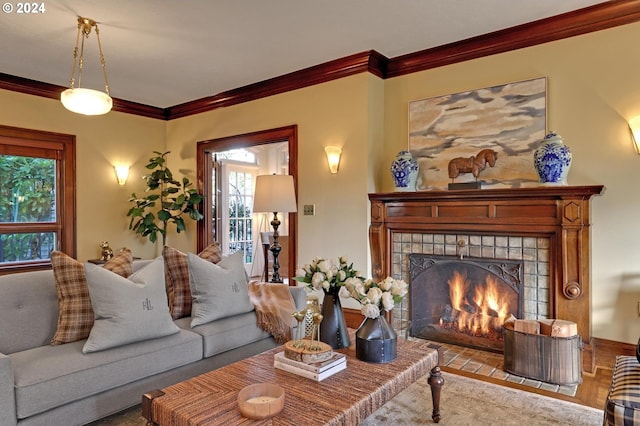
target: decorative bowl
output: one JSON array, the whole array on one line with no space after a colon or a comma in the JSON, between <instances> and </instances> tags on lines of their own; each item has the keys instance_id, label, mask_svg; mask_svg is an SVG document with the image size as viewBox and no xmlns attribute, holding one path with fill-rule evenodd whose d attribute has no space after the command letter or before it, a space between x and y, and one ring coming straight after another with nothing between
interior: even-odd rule
<instances>
[{"instance_id":1,"label":"decorative bowl","mask_svg":"<svg viewBox=\"0 0 640 426\"><path fill-rule=\"evenodd\" d=\"M243 416L252 419L262 419L271 417L278 414L282 410L284 406L285 391L281 386L269 383L260 383L247 386L240 390L238 394L238 406Z\"/></svg>"}]
</instances>

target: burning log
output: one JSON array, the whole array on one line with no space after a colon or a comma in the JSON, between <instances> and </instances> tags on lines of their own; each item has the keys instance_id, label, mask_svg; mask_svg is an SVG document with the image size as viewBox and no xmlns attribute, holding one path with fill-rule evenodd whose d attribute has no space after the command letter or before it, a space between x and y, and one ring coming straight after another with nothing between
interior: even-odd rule
<instances>
[{"instance_id":1,"label":"burning log","mask_svg":"<svg viewBox=\"0 0 640 426\"><path fill-rule=\"evenodd\" d=\"M451 305L447 304L444 308L442 313L442 317L441 318L444 323L449 323L457 321L457 320L459 316L460 312L454 309Z\"/></svg>"}]
</instances>

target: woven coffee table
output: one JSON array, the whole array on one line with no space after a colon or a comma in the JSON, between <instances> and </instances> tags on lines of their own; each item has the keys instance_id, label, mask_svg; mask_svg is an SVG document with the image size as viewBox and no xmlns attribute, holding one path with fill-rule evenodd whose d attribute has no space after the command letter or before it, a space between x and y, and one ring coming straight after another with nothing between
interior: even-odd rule
<instances>
[{"instance_id":1,"label":"woven coffee table","mask_svg":"<svg viewBox=\"0 0 640 426\"><path fill-rule=\"evenodd\" d=\"M410 341L399 338L397 344L398 358L392 362L385 364L375 364L362 362L355 357L355 346L338 351L347 354L347 369L318 382L272 367L274 354L284 349L279 347L160 390L143 395L143 415L150 423L166 426L209 425L237 425L241 424L264 425L356 425L421 377L430 372L429 383L431 388L433 408L432 417L436 423L440 420L439 405L441 388L443 381L438 365L439 359L438 349L429 344ZM251 420L243 417L238 409L237 400L238 391L244 387L259 382L277 383L285 389L285 407L277 416L263 420Z\"/></svg>"}]
</instances>

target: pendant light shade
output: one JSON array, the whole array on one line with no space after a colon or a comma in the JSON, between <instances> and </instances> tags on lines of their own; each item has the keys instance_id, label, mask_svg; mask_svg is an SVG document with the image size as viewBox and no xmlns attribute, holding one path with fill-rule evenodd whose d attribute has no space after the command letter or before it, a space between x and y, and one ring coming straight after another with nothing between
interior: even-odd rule
<instances>
[{"instance_id":1,"label":"pendant light shade","mask_svg":"<svg viewBox=\"0 0 640 426\"><path fill-rule=\"evenodd\" d=\"M99 30L96 21L88 18L78 17L77 35L73 58L73 64L70 82L70 87L61 93L61 101L64 107L73 112L86 115L100 115L105 114L112 109L113 102L109 92L109 88L104 57L102 50L99 34ZM84 62L84 48L85 40L88 39L92 28L95 28L97 42L99 53L99 58L103 73L105 84L105 93L97 90L80 87L82 79L82 75ZM77 81L77 87L75 87Z\"/></svg>"},{"instance_id":2,"label":"pendant light shade","mask_svg":"<svg viewBox=\"0 0 640 426\"><path fill-rule=\"evenodd\" d=\"M62 92L61 97L61 101L65 108L73 112L86 115L100 115L105 114L112 109L112 98L107 94L97 90L82 88L70 88Z\"/></svg>"}]
</instances>

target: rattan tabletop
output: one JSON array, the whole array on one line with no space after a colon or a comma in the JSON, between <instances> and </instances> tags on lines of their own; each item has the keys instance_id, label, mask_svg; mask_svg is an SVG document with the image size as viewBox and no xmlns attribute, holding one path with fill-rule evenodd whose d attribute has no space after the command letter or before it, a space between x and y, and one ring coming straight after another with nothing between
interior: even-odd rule
<instances>
[{"instance_id":1,"label":"rattan tabletop","mask_svg":"<svg viewBox=\"0 0 640 426\"><path fill-rule=\"evenodd\" d=\"M347 354L347 369L318 382L273 367L273 355L284 349L279 347L165 388L152 399L150 409L150 421L163 426L214 425L356 425L400 392L433 369L439 374L437 350L424 343L409 341L399 337L397 345L398 359L386 364L366 363L355 358L355 345L339 351ZM276 383L283 387L286 393L284 409L276 416L263 420L251 420L243 417L238 409L237 400L238 391L244 387L259 382ZM434 415L439 421L439 411L434 399ZM425 400L426 409L430 404Z\"/></svg>"}]
</instances>

